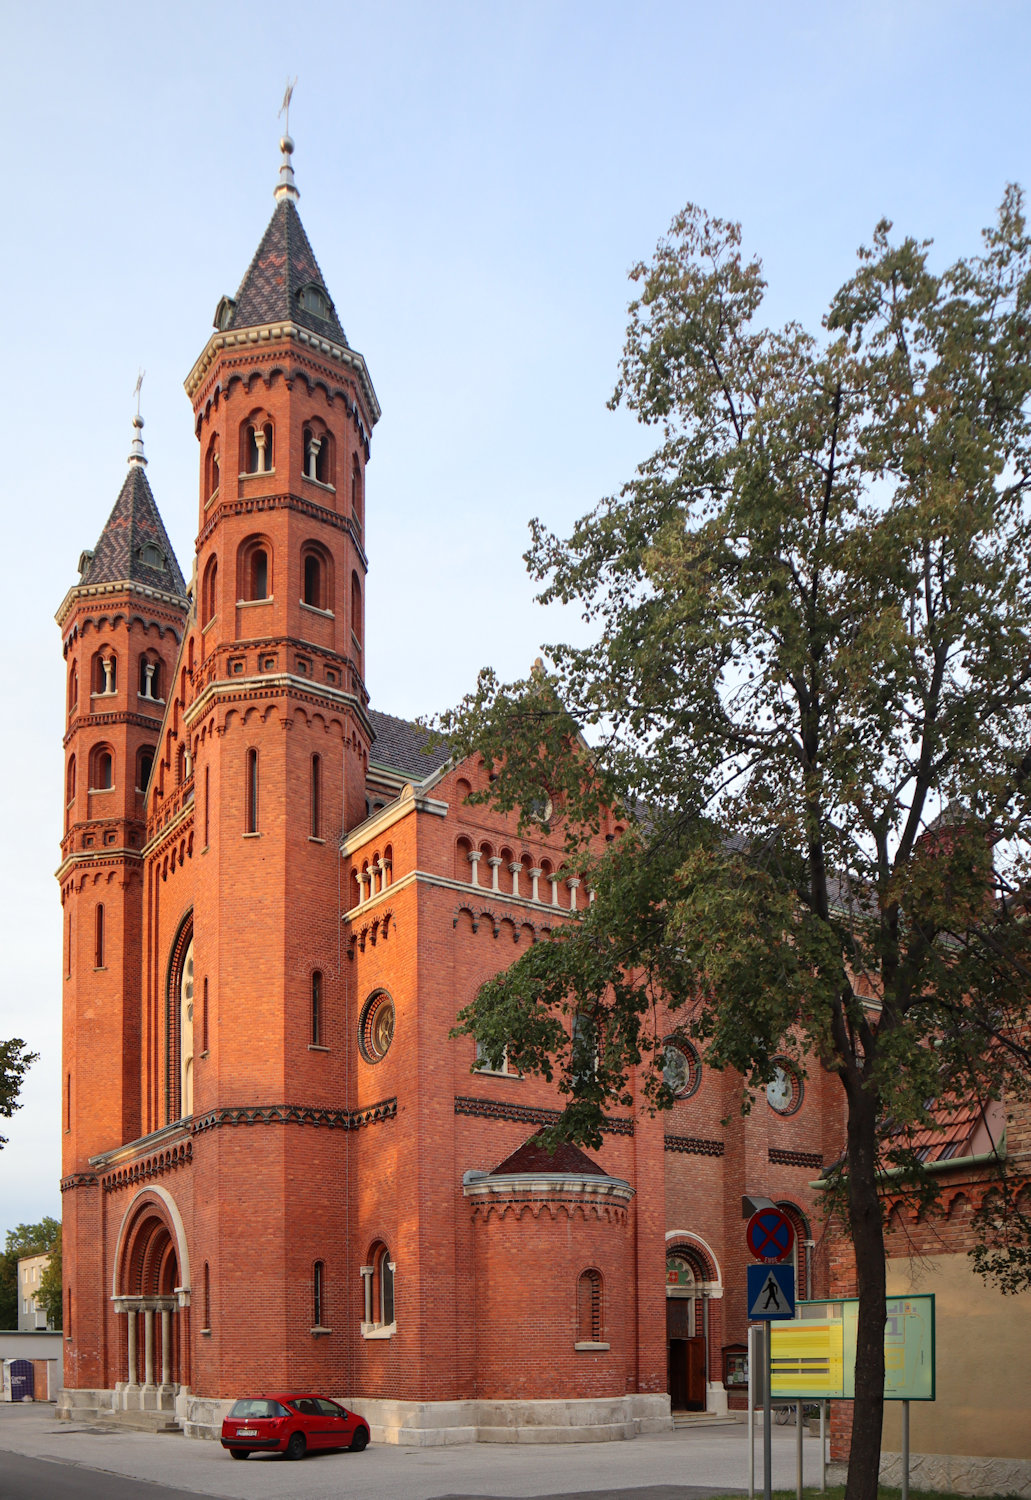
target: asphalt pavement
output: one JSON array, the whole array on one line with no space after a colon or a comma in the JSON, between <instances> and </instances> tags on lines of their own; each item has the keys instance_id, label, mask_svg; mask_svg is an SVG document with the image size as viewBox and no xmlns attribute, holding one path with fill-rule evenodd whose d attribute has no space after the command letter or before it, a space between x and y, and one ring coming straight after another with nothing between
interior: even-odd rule
<instances>
[{"instance_id":1,"label":"asphalt pavement","mask_svg":"<svg viewBox=\"0 0 1031 1500\"><path fill-rule=\"evenodd\" d=\"M711 1495L747 1490L748 1456L745 1425L691 1428L619 1442L534 1445L479 1444L424 1449L373 1443L364 1453L316 1454L294 1464L277 1455L253 1456L244 1463L234 1462L218 1443L57 1421L52 1405L0 1405L0 1500L193 1500L198 1495L220 1500L704 1500ZM793 1488L795 1476L795 1429L773 1428L773 1486ZM803 1443L806 1483L819 1482L819 1441L807 1436Z\"/></svg>"}]
</instances>

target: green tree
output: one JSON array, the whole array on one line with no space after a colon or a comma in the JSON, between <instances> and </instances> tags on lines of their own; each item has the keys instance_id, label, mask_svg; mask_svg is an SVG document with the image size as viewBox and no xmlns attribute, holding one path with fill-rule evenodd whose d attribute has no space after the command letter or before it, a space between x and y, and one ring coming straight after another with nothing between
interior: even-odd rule
<instances>
[{"instance_id":1,"label":"green tree","mask_svg":"<svg viewBox=\"0 0 1031 1500\"><path fill-rule=\"evenodd\" d=\"M44 1253L55 1253L58 1264L57 1279L57 1315L54 1326L61 1327L60 1248L61 1222L51 1216L45 1216L36 1224L20 1224L6 1232L5 1250L0 1253L0 1329L16 1329L18 1325L18 1299L17 1264L20 1257ZM49 1304L44 1303L50 1316Z\"/></svg>"},{"instance_id":2,"label":"green tree","mask_svg":"<svg viewBox=\"0 0 1031 1500\"><path fill-rule=\"evenodd\" d=\"M59 1330L63 1325L62 1238L59 1224L54 1241L50 1249L48 1262L41 1277L37 1300L46 1313L48 1324Z\"/></svg>"},{"instance_id":3,"label":"green tree","mask_svg":"<svg viewBox=\"0 0 1031 1500\"><path fill-rule=\"evenodd\" d=\"M25 1051L25 1041L18 1037L0 1043L0 1117L9 1119L20 1106L18 1099L24 1077L30 1065L38 1059L38 1054ZM0 1134L0 1150L7 1142L7 1138Z\"/></svg>"},{"instance_id":4,"label":"green tree","mask_svg":"<svg viewBox=\"0 0 1031 1500\"><path fill-rule=\"evenodd\" d=\"M882 1417L885 1262L879 1174L900 1167L920 1186L920 1164L909 1142L935 1100L1026 1088L1031 926L1025 919L1027 821L1031 765L1031 516L1031 253L1020 191L1010 188L980 253L935 272L928 243L896 239L882 222L817 332L761 326L762 266L742 255L739 228L685 209L649 264L640 264L614 404L623 403L662 438L634 478L560 540L535 520L527 560L544 602L576 603L595 632L593 645L552 645L527 681L506 686L485 670L474 693L439 722L458 754L482 752L497 776L478 800L559 817L571 870L586 871L597 898L586 912L486 986L459 1019L497 1066L504 1048L521 1070L558 1076L569 1105L549 1136L598 1145L603 1109L631 1102L629 1070L651 1059L646 1090L656 1107L672 1102L660 1072L666 1013L705 1044L707 1062L741 1071L747 1099L772 1076L775 1053L820 1060L841 1079L847 1122L844 1158L831 1179L855 1247L860 1301L853 1436L846 1500L875 1500ZM603 806L648 810L600 859L590 853Z\"/></svg>"}]
</instances>

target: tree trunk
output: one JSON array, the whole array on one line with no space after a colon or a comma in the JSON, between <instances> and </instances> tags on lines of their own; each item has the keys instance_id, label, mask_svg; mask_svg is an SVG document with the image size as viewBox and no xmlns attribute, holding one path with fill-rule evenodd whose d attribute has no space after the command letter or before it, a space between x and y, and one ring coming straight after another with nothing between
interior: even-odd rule
<instances>
[{"instance_id":1,"label":"tree trunk","mask_svg":"<svg viewBox=\"0 0 1031 1500\"><path fill-rule=\"evenodd\" d=\"M856 1264L859 1302L852 1434L845 1500L876 1500L882 1432L884 1375L884 1334L886 1315L886 1273L882 1211L878 1190L876 1141L877 1096L861 1086L848 1091L848 1125L847 1138L849 1219Z\"/></svg>"}]
</instances>

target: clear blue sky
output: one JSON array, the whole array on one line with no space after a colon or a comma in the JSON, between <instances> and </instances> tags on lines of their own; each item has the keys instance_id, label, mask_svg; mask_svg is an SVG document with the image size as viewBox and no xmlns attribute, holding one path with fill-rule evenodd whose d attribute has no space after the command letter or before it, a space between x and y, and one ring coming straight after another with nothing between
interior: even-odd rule
<instances>
[{"instance_id":1,"label":"clear blue sky","mask_svg":"<svg viewBox=\"0 0 1031 1500\"><path fill-rule=\"evenodd\" d=\"M770 282L768 317L815 323L880 216L937 244L944 259L973 250L1008 181L1031 182L1031 97L1026 85L1031 6L1004 0L705 4L584 0L514 3L311 3L21 4L6 0L2 31L5 66L2 417L8 642L2 662L3 949L0 1036L23 1035L41 1053L0 1157L0 1229L59 1210L60 916L56 881L61 804L63 669L54 611L74 580L79 551L94 544L124 477L136 372L143 366L148 474L187 576L196 526L197 452L183 380L207 338L218 296L235 290L272 212L281 96L287 75L299 77L291 118L302 217L351 343L365 354L383 409L368 477L368 679L375 707L411 717L455 702L484 663L521 676L544 641L576 626L537 611L520 561L531 514L561 529L629 476L651 442L625 415L606 411L623 334L629 265L646 256L686 200L744 223L746 246L762 255Z\"/></svg>"}]
</instances>

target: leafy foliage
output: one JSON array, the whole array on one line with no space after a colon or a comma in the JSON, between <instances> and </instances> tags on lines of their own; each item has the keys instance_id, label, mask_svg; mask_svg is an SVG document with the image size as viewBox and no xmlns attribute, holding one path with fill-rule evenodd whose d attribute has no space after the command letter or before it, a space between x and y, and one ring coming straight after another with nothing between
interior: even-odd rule
<instances>
[{"instance_id":1,"label":"leafy foliage","mask_svg":"<svg viewBox=\"0 0 1031 1500\"><path fill-rule=\"evenodd\" d=\"M633 278L637 287L615 397L660 434L659 446L629 483L559 539L535 520L527 560L544 602L577 603L597 631L592 645L552 644L527 681L504 686L487 670L468 699L440 721L458 754L481 752L496 775L482 799L524 810L551 797L571 871L585 872L597 898L582 917L485 986L459 1019L490 1055L559 1079L570 1105L549 1135L598 1145L604 1108L630 1100L632 1071L658 1052L672 1025L703 1040L708 1063L738 1069L752 1086L770 1077L772 1050L820 1060L841 1079L848 1139L837 1181L856 1250L861 1306L850 1500L875 1494L883 1365L884 1254L877 1172L891 1165L922 1175L911 1140L941 1095L990 1099L1027 1089L1031 932L1026 842L1031 784L1031 423L1031 252L1020 191L1010 187L980 253L934 272L928 243L895 239L884 222L830 306L822 332L759 325L765 283L759 261L742 256L740 229L688 207ZM639 814L623 844L598 850L603 808L610 804ZM585 1070L575 1054L573 1015L592 1035L598 1066ZM655 1106L671 1102L654 1068L645 1086Z\"/></svg>"},{"instance_id":2,"label":"leafy foliage","mask_svg":"<svg viewBox=\"0 0 1031 1500\"><path fill-rule=\"evenodd\" d=\"M9 1119L20 1106L18 1099L24 1077L30 1065L38 1059L38 1054L25 1051L25 1041L18 1037L0 1043L0 1117ZM7 1138L0 1135L0 1150L6 1144Z\"/></svg>"},{"instance_id":3,"label":"leafy foliage","mask_svg":"<svg viewBox=\"0 0 1031 1500\"><path fill-rule=\"evenodd\" d=\"M50 1252L53 1257L56 1250L57 1270L57 1289L56 1318L51 1312L49 1303L40 1298L56 1328L61 1326L60 1240L61 1222L51 1216L45 1216L36 1224L20 1224L6 1232L5 1250L0 1253L0 1329L16 1329L18 1325L18 1298L17 1265L19 1257Z\"/></svg>"},{"instance_id":4,"label":"leafy foliage","mask_svg":"<svg viewBox=\"0 0 1031 1500\"><path fill-rule=\"evenodd\" d=\"M50 1249L50 1257L41 1277L37 1300L46 1313L48 1324L57 1330L63 1327L62 1235L59 1225L56 1237Z\"/></svg>"}]
</instances>

